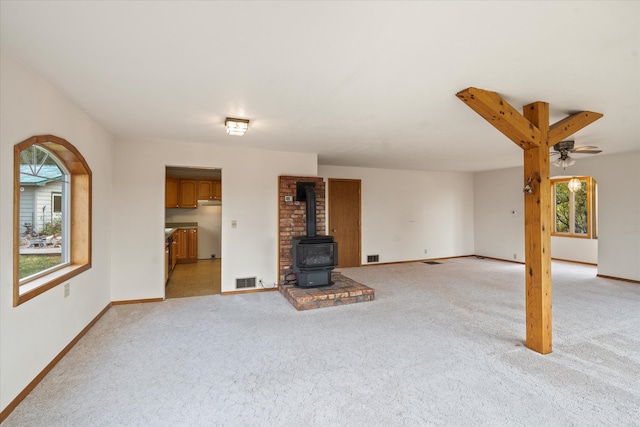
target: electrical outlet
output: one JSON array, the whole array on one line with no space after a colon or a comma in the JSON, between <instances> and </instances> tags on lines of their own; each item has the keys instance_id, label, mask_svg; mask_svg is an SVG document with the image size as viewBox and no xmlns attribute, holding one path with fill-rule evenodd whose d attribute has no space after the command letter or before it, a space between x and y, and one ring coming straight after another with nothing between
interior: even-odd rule
<instances>
[{"instance_id":1,"label":"electrical outlet","mask_svg":"<svg viewBox=\"0 0 640 427\"><path fill-rule=\"evenodd\" d=\"M67 282L64 286L64 296L65 298L69 296L70 294L70 284L68 283Z\"/></svg>"},{"instance_id":2,"label":"electrical outlet","mask_svg":"<svg viewBox=\"0 0 640 427\"><path fill-rule=\"evenodd\" d=\"M215 254L211 254L211 258L213 259L217 256Z\"/></svg>"},{"instance_id":3,"label":"electrical outlet","mask_svg":"<svg viewBox=\"0 0 640 427\"><path fill-rule=\"evenodd\" d=\"M515 252L513 255L513 259L516 260L517 259L517 255Z\"/></svg>"},{"instance_id":4,"label":"electrical outlet","mask_svg":"<svg viewBox=\"0 0 640 427\"><path fill-rule=\"evenodd\" d=\"M424 249L424 254L427 254L428 252L428 250L426 249Z\"/></svg>"}]
</instances>

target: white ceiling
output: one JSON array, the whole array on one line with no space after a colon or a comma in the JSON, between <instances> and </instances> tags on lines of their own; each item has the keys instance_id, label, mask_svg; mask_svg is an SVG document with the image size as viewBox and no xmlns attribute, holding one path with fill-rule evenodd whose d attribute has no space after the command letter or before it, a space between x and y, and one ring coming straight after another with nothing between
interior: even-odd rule
<instances>
[{"instance_id":1,"label":"white ceiling","mask_svg":"<svg viewBox=\"0 0 640 427\"><path fill-rule=\"evenodd\" d=\"M115 136L189 141L275 150L318 153L320 164L425 170L477 171L522 165L521 150L454 96L457 92L471 86L499 92L516 109L535 101L549 102L552 123L575 111L586 110L604 113L604 117L575 135L576 145L598 145L606 154L640 149L640 1L548 1L308 2L64 1L0 1L1 45L61 90ZM250 119L250 129L244 137L226 136L223 123L226 116Z\"/></svg>"}]
</instances>

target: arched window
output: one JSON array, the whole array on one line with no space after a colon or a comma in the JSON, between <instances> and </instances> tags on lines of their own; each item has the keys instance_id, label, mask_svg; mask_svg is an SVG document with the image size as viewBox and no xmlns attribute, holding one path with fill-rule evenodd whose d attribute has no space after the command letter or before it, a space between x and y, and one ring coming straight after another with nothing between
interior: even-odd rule
<instances>
[{"instance_id":1,"label":"arched window","mask_svg":"<svg viewBox=\"0 0 640 427\"><path fill-rule=\"evenodd\" d=\"M91 171L83 157L75 147L64 139L49 134L30 138L14 146L14 307L68 280L91 267Z\"/></svg>"}]
</instances>

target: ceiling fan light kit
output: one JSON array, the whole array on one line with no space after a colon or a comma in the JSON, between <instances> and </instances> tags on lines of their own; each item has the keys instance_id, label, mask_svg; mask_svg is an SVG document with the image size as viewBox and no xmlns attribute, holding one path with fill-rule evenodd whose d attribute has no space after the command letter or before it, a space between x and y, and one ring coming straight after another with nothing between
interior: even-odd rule
<instances>
[{"instance_id":1,"label":"ceiling fan light kit","mask_svg":"<svg viewBox=\"0 0 640 427\"><path fill-rule=\"evenodd\" d=\"M575 160L569 156L569 153L586 154L595 154L603 152L595 146L590 146L574 147L574 140L567 140L565 141L561 141L553 146L554 151L550 155L560 155L560 157L553 162L554 165L560 167L565 168L574 164L575 164Z\"/></svg>"},{"instance_id":2,"label":"ceiling fan light kit","mask_svg":"<svg viewBox=\"0 0 640 427\"><path fill-rule=\"evenodd\" d=\"M565 168L574 164L575 164L575 160L567 155L568 156L561 157L557 159L553 162L554 165L560 167Z\"/></svg>"}]
</instances>

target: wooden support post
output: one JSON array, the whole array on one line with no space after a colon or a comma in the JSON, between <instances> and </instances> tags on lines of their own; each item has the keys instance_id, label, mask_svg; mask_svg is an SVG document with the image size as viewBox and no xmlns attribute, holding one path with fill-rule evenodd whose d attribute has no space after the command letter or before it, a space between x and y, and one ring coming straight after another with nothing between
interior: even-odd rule
<instances>
[{"instance_id":1,"label":"wooden support post","mask_svg":"<svg viewBox=\"0 0 640 427\"><path fill-rule=\"evenodd\" d=\"M547 103L537 102L524 107L524 115L540 132L541 146L524 149L524 182L531 180L533 192L525 195L525 272L526 302L526 347L543 354L552 352L552 316L551 247L551 232L552 220L549 151L547 143L549 127L549 107Z\"/></svg>"},{"instance_id":2,"label":"wooden support post","mask_svg":"<svg viewBox=\"0 0 640 427\"><path fill-rule=\"evenodd\" d=\"M497 93L470 87L455 95L492 125L524 150L524 180L534 190L529 194L525 193L526 325L526 344L528 348L546 355L552 351L551 278L551 228L554 221L551 196L549 152L549 147L600 118L603 114L586 111L576 113L550 126L549 121L549 105L543 102L536 102L524 107L524 115L520 114Z\"/></svg>"}]
</instances>

